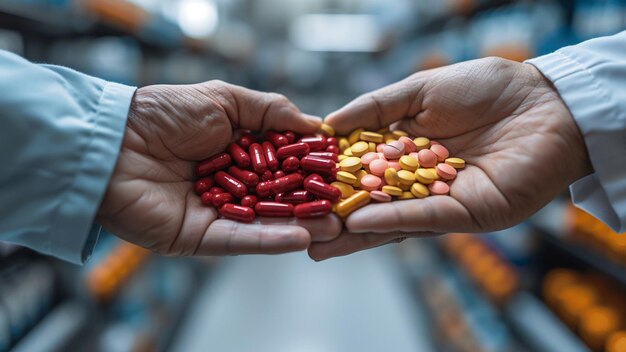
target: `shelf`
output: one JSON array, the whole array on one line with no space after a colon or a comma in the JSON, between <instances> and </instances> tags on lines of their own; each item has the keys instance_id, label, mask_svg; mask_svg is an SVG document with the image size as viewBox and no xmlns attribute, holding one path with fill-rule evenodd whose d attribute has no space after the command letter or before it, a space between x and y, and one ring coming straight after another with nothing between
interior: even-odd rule
<instances>
[{"instance_id":1,"label":"shelf","mask_svg":"<svg viewBox=\"0 0 626 352\"><path fill-rule=\"evenodd\" d=\"M589 350L541 301L531 294L527 292L519 292L508 301L502 312L508 324L523 340L533 351L544 352L559 352L563 351L576 352L588 352Z\"/></svg>"},{"instance_id":2,"label":"shelf","mask_svg":"<svg viewBox=\"0 0 626 352\"><path fill-rule=\"evenodd\" d=\"M610 277L626 288L626 266L614 262L594 250L572 241L565 239L562 227L564 205L562 201L554 201L539 212L528 222L535 231L545 242L551 248L588 267L592 267Z\"/></svg>"}]
</instances>

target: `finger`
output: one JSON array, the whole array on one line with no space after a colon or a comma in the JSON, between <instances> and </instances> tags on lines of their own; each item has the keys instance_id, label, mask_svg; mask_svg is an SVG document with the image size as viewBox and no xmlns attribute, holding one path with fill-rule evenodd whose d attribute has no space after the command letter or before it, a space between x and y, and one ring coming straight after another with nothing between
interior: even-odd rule
<instances>
[{"instance_id":1,"label":"finger","mask_svg":"<svg viewBox=\"0 0 626 352\"><path fill-rule=\"evenodd\" d=\"M308 250L309 256L316 261L320 261L334 257L343 256L360 251L377 247L390 243L398 243L409 237L423 237L436 235L435 233L425 232L420 232L407 234L395 232L393 233L370 233L360 234L345 232L331 242L312 243Z\"/></svg>"},{"instance_id":2,"label":"finger","mask_svg":"<svg viewBox=\"0 0 626 352\"><path fill-rule=\"evenodd\" d=\"M470 213L460 202L449 196L434 196L426 198L368 205L356 211L347 218L346 225L350 232L363 233L367 232L384 233L392 231L411 232L417 231L446 232L472 232L475 228L475 223Z\"/></svg>"},{"instance_id":3,"label":"finger","mask_svg":"<svg viewBox=\"0 0 626 352\"><path fill-rule=\"evenodd\" d=\"M310 235L306 229L300 226L288 225L268 225L261 223L247 224L229 220L215 220L209 227L205 233L196 254L199 255L226 255L249 254L276 254L303 250L307 248L311 241Z\"/></svg>"},{"instance_id":4,"label":"finger","mask_svg":"<svg viewBox=\"0 0 626 352\"><path fill-rule=\"evenodd\" d=\"M309 134L318 131L321 125L321 118L314 116L302 113L291 101L281 94L261 92L234 85L229 84L228 89L236 101L237 111L232 113L236 127L256 131L266 130L271 129L280 131L291 130L298 133Z\"/></svg>"},{"instance_id":5,"label":"finger","mask_svg":"<svg viewBox=\"0 0 626 352\"><path fill-rule=\"evenodd\" d=\"M339 218L332 214L321 217L308 219L288 218L259 218L260 223L268 225L287 225L300 226L304 228L309 232L312 242L321 242L333 240L339 236L343 228L343 224Z\"/></svg>"},{"instance_id":6,"label":"finger","mask_svg":"<svg viewBox=\"0 0 626 352\"><path fill-rule=\"evenodd\" d=\"M362 127L369 130L376 130L388 126L392 123L407 117L413 117L421 111L424 91L425 80L422 75L417 74L402 81L390 85L375 91L360 96L345 106L327 116L325 122L330 125L340 134L346 134L355 128Z\"/></svg>"}]
</instances>

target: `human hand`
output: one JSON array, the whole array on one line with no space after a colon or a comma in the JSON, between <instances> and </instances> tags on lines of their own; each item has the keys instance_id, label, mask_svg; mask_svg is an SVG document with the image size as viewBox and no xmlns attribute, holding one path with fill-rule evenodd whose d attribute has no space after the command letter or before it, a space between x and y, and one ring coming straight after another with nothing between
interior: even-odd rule
<instances>
[{"instance_id":1,"label":"human hand","mask_svg":"<svg viewBox=\"0 0 626 352\"><path fill-rule=\"evenodd\" d=\"M583 139L570 113L551 84L533 66L495 58L487 58L417 73L404 80L359 97L341 109L329 115L325 122L334 127L338 133L345 134L358 127L375 130L392 124L392 128L402 129L411 135L431 137L445 145L453 155L465 159L468 165L451 184L449 196L432 196L427 198L369 205L356 211L347 218L347 231L332 241L311 245L308 255L317 260L342 255L411 237L424 236L449 232L480 232L498 230L517 224L538 210L572 183L592 171Z\"/></svg>"},{"instance_id":2,"label":"human hand","mask_svg":"<svg viewBox=\"0 0 626 352\"><path fill-rule=\"evenodd\" d=\"M172 86L165 85L141 87L136 93L131 106L126 130L117 164L97 217L97 222L121 238L165 255L225 255L251 253L278 253L306 249L312 241L328 240L338 235L342 225L336 217L331 216L315 219L258 218L251 225L218 218L216 209L203 206L192 190L195 163L223 151L237 128L258 131L269 129L290 130L304 134L316 132L321 124L321 119L303 114L282 95L259 92L217 81L210 81L201 84Z\"/></svg>"}]
</instances>

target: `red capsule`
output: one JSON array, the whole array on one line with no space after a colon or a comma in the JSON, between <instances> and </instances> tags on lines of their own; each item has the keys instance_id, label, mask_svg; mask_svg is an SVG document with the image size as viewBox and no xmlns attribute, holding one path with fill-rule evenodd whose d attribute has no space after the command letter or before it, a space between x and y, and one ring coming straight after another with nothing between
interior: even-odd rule
<instances>
[{"instance_id":1,"label":"red capsule","mask_svg":"<svg viewBox=\"0 0 626 352\"><path fill-rule=\"evenodd\" d=\"M264 154L261 145L257 143L253 143L250 147L251 162L253 170L258 174L263 174L267 170L267 166Z\"/></svg>"},{"instance_id":2,"label":"red capsule","mask_svg":"<svg viewBox=\"0 0 626 352\"><path fill-rule=\"evenodd\" d=\"M244 168L249 168L251 163L250 157L241 146L235 143L230 143L227 147L227 151L229 155L230 155L232 159L239 167Z\"/></svg>"},{"instance_id":3,"label":"red capsule","mask_svg":"<svg viewBox=\"0 0 626 352\"><path fill-rule=\"evenodd\" d=\"M324 151L327 145L326 137L319 135L321 136L307 137L301 138L298 143L304 143L309 145L310 149L310 151Z\"/></svg>"},{"instance_id":4,"label":"red capsule","mask_svg":"<svg viewBox=\"0 0 626 352\"><path fill-rule=\"evenodd\" d=\"M295 143L297 144L292 144L280 147L277 151L277 155L279 159L285 159L291 156L299 157L303 157L309 153L310 149L309 145L304 143Z\"/></svg>"},{"instance_id":5,"label":"red capsule","mask_svg":"<svg viewBox=\"0 0 626 352\"><path fill-rule=\"evenodd\" d=\"M287 137L277 132L273 131L266 131L265 135L265 139L275 146L277 148L284 146L289 144Z\"/></svg>"},{"instance_id":6,"label":"red capsule","mask_svg":"<svg viewBox=\"0 0 626 352\"><path fill-rule=\"evenodd\" d=\"M232 160L230 155L226 153L222 153L212 157L199 162L196 166L195 171L197 175L201 177L206 176L216 171L224 169L231 165Z\"/></svg>"},{"instance_id":7,"label":"red capsule","mask_svg":"<svg viewBox=\"0 0 626 352\"><path fill-rule=\"evenodd\" d=\"M261 198L266 198L270 196L270 190L272 187L272 181L267 181L269 182L259 182L256 187L255 190L256 190L256 194Z\"/></svg>"},{"instance_id":8,"label":"red capsule","mask_svg":"<svg viewBox=\"0 0 626 352\"><path fill-rule=\"evenodd\" d=\"M255 214L254 210L251 207L232 204L224 204L219 211L222 216L227 219L243 222L251 222L254 220Z\"/></svg>"},{"instance_id":9,"label":"red capsule","mask_svg":"<svg viewBox=\"0 0 626 352\"><path fill-rule=\"evenodd\" d=\"M244 150L248 150L251 144L255 143L256 141L256 137L250 133L244 133L238 138L237 142Z\"/></svg>"},{"instance_id":10,"label":"red capsule","mask_svg":"<svg viewBox=\"0 0 626 352\"><path fill-rule=\"evenodd\" d=\"M300 161L300 165L303 170L311 172L326 173L331 173L336 168L336 164L333 160L320 158L316 157L304 156Z\"/></svg>"},{"instance_id":11,"label":"red capsule","mask_svg":"<svg viewBox=\"0 0 626 352\"><path fill-rule=\"evenodd\" d=\"M261 180L265 182L274 180L275 178L272 172L268 170L266 170L261 176Z\"/></svg>"},{"instance_id":12,"label":"red capsule","mask_svg":"<svg viewBox=\"0 0 626 352\"><path fill-rule=\"evenodd\" d=\"M338 139L335 137L327 137L326 141L327 143L327 149L328 147L329 146L338 146Z\"/></svg>"},{"instance_id":13,"label":"red capsule","mask_svg":"<svg viewBox=\"0 0 626 352\"><path fill-rule=\"evenodd\" d=\"M223 188L216 186L212 187L211 187L208 192L213 194L226 193L227 193Z\"/></svg>"},{"instance_id":14,"label":"red capsule","mask_svg":"<svg viewBox=\"0 0 626 352\"><path fill-rule=\"evenodd\" d=\"M210 206L213 204L212 201L214 194L209 192L205 192L200 195L201 202L202 204L206 206Z\"/></svg>"},{"instance_id":15,"label":"red capsule","mask_svg":"<svg viewBox=\"0 0 626 352\"><path fill-rule=\"evenodd\" d=\"M296 140L296 136L294 132L290 131L284 131L283 134L287 139L289 144L293 144Z\"/></svg>"},{"instance_id":16,"label":"red capsule","mask_svg":"<svg viewBox=\"0 0 626 352\"><path fill-rule=\"evenodd\" d=\"M242 198L241 199L240 203L242 206L246 206L251 208L255 208L254 207L258 201L258 199L256 196L252 195L247 195Z\"/></svg>"},{"instance_id":17,"label":"red capsule","mask_svg":"<svg viewBox=\"0 0 626 352\"><path fill-rule=\"evenodd\" d=\"M314 196L309 192L305 190L298 190L277 194L274 200L281 203L298 204L305 203L310 201L314 199Z\"/></svg>"},{"instance_id":18,"label":"red capsule","mask_svg":"<svg viewBox=\"0 0 626 352\"><path fill-rule=\"evenodd\" d=\"M335 163L338 162L338 156L336 153L328 152L311 152L306 156L308 156L325 159L329 159L334 161Z\"/></svg>"},{"instance_id":19,"label":"red capsule","mask_svg":"<svg viewBox=\"0 0 626 352\"><path fill-rule=\"evenodd\" d=\"M271 183L270 191L272 195L275 195L297 189L302 186L303 181L304 177L298 173L293 173L280 178L273 181Z\"/></svg>"},{"instance_id":20,"label":"red capsule","mask_svg":"<svg viewBox=\"0 0 626 352\"><path fill-rule=\"evenodd\" d=\"M278 178L283 177L287 174L282 170L278 170L276 171L275 171L273 175L273 179L277 179Z\"/></svg>"},{"instance_id":21,"label":"red capsule","mask_svg":"<svg viewBox=\"0 0 626 352\"><path fill-rule=\"evenodd\" d=\"M292 173L298 170L299 166L300 163L298 158L294 156L292 156L283 160L282 164L282 168L285 173Z\"/></svg>"},{"instance_id":22,"label":"red capsule","mask_svg":"<svg viewBox=\"0 0 626 352\"><path fill-rule=\"evenodd\" d=\"M306 190L319 197L323 199L327 199L333 202L339 201L341 197L341 191L337 188L323 182L315 180L311 180L304 186Z\"/></svg>"},{"instance_id":23,"label":"red capsule","mask_svg":"<svg viewBox=\"0 0 626 352\"><path fill-rule=\"evenodd\" d=\"M291 204L274 202L262 201L255 204L255 210L257 214L261 216L276 217L287 217L292 216L294 206Z\"/></svg>"},{"instance_id":24,"label":"red capsule","mask_svg":"<svg viewBox=\"0 0 626 352\"><path fill-rule=\"evenodd\" d=\"M322 175L324 182L329 183L329 184L335 181L336 181L336 172L332 172L334 173L326 174L322 174Z\"/></svg>"},{"instance_id":25,"label":"red capsule","mask_svg":"<svg viewBox=\"0 0 626 352\"><path fill-rule=\"evenodd\" d=\"M212 176L206 176L195 181L194 186L194 192L199 195L200 195L205 192L209 191L209 190L214 184L214 180Z\"/></svg>"},{"instance_id":26,"label":"red capsule","mask_svg":"<svg viewBox=\"0 0 626 352\"><path fill-rule=\"evenodd\" d=\"M309 181L314 180L322 182L324 182L324 179L318 174L312 173L314 174L311 174L304 179L303 183L304 187Z\"/></svg>"},{"instance_id":27,"label":"red capsule","mask_svg":"<svg viewBox=\"0 0 626 352\"><path fill-rule=\"evenodd\" d=\"M294 216L298 218L311 218L323 216L329 214L332 210L332 203L327 200L320 200L296 205L294 208Z\"/></svg>"},{"instance_id":28,"label":"red capsule","mask_svg":"<svg viewBox=\"0 0 626 352\"><path fill-rule=\"evenodd\" d=\"M268 169L272 171L272 172L277 170L278 169L280 164L277 158L276 151L273 145L269 142L266 141L262 143L262 146Z\"/></svg>"},{"instance_id":29,"label":"red capsule","mask_svg":"<svg viewBox=\"0 0 626 352\"><path fill-rule=\"evenodd\" d=\"M214 194L212 198L212 205L218 209L222 206L227 203L230 203L234 201L234 197L229 193L221 193L219 194Z\"/></svg>"},{"instance_id":30,"label":"red capsule","mask_svg":"<svg viewBox=\"0 0 626 352\"><path fill-rule=\"evenodd\" d=\"M247 188L245 184L234 177L222 171L218 171L215 175L215 182L218 184L234 196L238 198L241 198L247 194Z\"/></svg>"},{"instance_id":31,"label":"red capsule","mask_svg":"<svg viewBox=\"0 0 626 352\"><path fill-rule=\"evenodd\" d=\"M338 154L340 151L338 146L334 145L328 145L326 149L326 152L335 153L333 154Z\"/></svg>"},{"instance_id":32,"label":"red capsule","mask_svg":"<svg viewBox=\"0 0 626 352\"><path fill-rule=\"evenodd\" d=\"M252 171L244 170L236 166L232 166L227 169L229 174L249 187L254 187L258 184L259 180L259 176Z\"/></svg>"}]
</instances>

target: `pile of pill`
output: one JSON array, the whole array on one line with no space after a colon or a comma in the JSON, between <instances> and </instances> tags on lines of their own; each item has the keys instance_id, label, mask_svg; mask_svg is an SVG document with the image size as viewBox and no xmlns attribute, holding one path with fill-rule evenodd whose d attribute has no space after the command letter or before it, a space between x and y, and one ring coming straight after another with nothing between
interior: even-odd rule
<instances>
[{"instance_id":1,"label":"pile of pill","mask_svg":"<svg viewBox=\"0 0 626 352\"><path fill-rule=\"evenodd\" d=\"M410 138L405 131L383 129L376 132L366 131L361 128L353 131L346 137L338 138L338 144L341 153L338 157L340 170L336 173L336 180L330 184L340 189L342 194L342 201L336 205L335 211L340 217L344 217L373 200L379 202L385 202L426 197L430 195L448 195L450 189L448 183L456 177L458 169L465 168L465 161L460 158L450 157L449 152L442 144L424 137Z\"/></svg>"},{"instance_id":2,"label":"pile of pill","mask_svg":"<svg viewBox=\"0 0 626 352\"><path fill-rule=\"evenodd\" d=\"M225 152L199 162L194 169L198 177L193 187L204 205L214 206L224 218L244 222L252 222L256 216L309 218L322 216L334 211L343 218L372 200L381 202L402 199L448 194L449 188L446 182L455 178L457 168L464 167L465 162L458 158L449 158L447 149L440 144L422 137L410 139L405 132L384 130L373 132L358 129L346 137L335 137L333 127L323 124L319 134L299 138L291 131L280 132L266 131L262 142L254 134L244 133L236 141L229 144Z\"/></svg>"}]
</instances>

